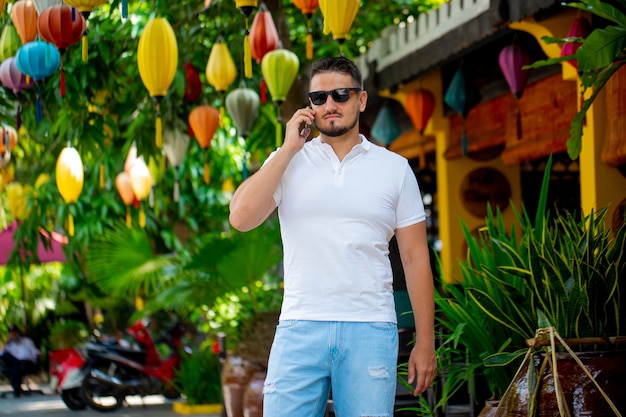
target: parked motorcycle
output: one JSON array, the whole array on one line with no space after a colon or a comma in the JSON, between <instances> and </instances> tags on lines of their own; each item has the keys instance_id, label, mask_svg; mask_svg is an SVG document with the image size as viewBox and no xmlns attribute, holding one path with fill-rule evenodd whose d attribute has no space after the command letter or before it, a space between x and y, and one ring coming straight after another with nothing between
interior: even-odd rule
<instances>
[{"instance_id":1,"label":"parked motorcycle","mask_svg":"<svg viewBox=\"0 0 626 417\"><path fill-rule=\"evenodd\" d=\"M85 363L85 359L78 349L73 348L56 350L49 353L50 371L50 387L55 393L60 394L63 401L70 410L77 411L85 409L86 405L80 394L80 389L84 375L81 369Z\"/></svg>"},{"instance_id":2,"label":"parked motorcycle","mask_svg":"<svg viewBox=\"0 0 626 417\"><path fill-rule=\"evenodd\" d=\"M177 324L168 332L169 336L166 341L171 351L168 357L162 358L153 339L146 322L142 320L134 324L128 331L143 348L139 351L120 349L114 351L102 346L94 345L86 347L87 360L82 369L84 373L80 390L80 395L83 401L92 409L103 412L112 411L122 407L125 397L133 395L145 396L159 394L172 399L180 396L172 383L181 360L180 352L184 330L182 326Z\"/></svg>"}]
</instances>

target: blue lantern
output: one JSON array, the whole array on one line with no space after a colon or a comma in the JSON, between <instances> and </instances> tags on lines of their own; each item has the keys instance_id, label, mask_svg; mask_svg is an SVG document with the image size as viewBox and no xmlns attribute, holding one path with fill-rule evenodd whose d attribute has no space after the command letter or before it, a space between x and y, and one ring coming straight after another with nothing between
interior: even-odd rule
<instances>
[{"instance_id":1,"label":"blue lantern","mask_svg":"<svg viewBox=\"0 0 626 417\"><path fill-rule=\"evenodd\" d=\"M387 147L400 135L401 131L397 120L394 113L388 105L384 105L379 112L373 124L371 134L373 138L382 144Z\"/></svg>"},{"instance_id":2,"label":"blue lantern","mask_svg":"<svg viewBox=\"0 0 626 417\"><path fill-rule=\"evenodd\" d=\"M462 68L460 68L455 72L444 97L444 102L460 115L463 121L462 145L463 155L467 155L467 136L465 128L465 119L471 109L481 101L481 96L479 91L475 85L467 83Z\"/></svg>"},{"instance_id":3,"label":"blue lantern","mask_svg":"<svg viewBox=\"0 0 626 417\"><path fill-rule=\"evenodd\" d=\"M43 80L53 74L60 67L61 57L59 51L53 44L43 41L33 41L25 44L19 48L16 57L16 65L21 72L34 80L38 87L37 96L37 120L40 121L42 111L41 107L40 84Z\"/></svg>"}]
</instances>

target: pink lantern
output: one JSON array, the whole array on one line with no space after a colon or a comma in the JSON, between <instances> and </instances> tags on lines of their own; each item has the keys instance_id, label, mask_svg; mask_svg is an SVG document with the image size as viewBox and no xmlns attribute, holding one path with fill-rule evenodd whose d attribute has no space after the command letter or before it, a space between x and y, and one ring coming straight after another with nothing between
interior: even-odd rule
<instances>
[{"instance_id":1,"label":"pink lantern","mask_svg":"<svg viewBox=\"0 0 626 417\"><path fill-rule=\"evenodd\" d=\"M573 39L574 38L579 38L584 39L589 35L591 31L591 27L588 20L582 17L577 17L573 21L568 33L567 38ZM581 42L568 42L563 45L561 52L561 56L566 56L575 54L577 50L582 44ZM577 59L566 61L575 67L574 68L578 69Z\"/></svg>"},{"instance_id":2,"label":"pink lantern","mask_svg":"<svg viewBox=\"0 0 626 417\"><path fill-rule=\"evenodd\" d=\"M0 63L0 82L8 89L12 90L15 95L17 95L23 90L32 87L34 84L32 78L28 77L19 70L16 63L15 57L9 57ZM16 116L16 125L19 130L21 124L21 104L18 97L18 102Z\"/></svg>"},{"instance_id":3,"label":"pink lantern","mask_svg":"<svg viewBox=\"0 0 626 417\"><path fill-rule=\"evenodd\" d=\"M530 63L530 59L527 52L522 48L518 42L514 41L511 45L504 47L499 54L499 64L500 68L503 73L511 91L519 102L528 79L529 71L522 68ZM516 112L516 121L517 137L519 140L522 136L521 121L521 115L518 102Z\"/></svg>"}]
</instances>

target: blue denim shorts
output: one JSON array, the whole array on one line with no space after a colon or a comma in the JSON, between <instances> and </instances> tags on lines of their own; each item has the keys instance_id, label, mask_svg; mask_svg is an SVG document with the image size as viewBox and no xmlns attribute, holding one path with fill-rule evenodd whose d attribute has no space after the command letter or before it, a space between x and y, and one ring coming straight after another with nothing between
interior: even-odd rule
<instances>
[{"instance_id":1,"label":"blue denim shorts","mask_svg":"<svg viewBox=\"0 0 626 417\"><path fill-rule=\"evenodd\" d=\"M323 417L331 388L335 414L339 417L392 416L396 389L396 375L398 348L398 333L396 324L373 322L331 322L288 320L279 322L269 359L269 367L264 388L264 417Z\"/></svg>"}]
</instances>

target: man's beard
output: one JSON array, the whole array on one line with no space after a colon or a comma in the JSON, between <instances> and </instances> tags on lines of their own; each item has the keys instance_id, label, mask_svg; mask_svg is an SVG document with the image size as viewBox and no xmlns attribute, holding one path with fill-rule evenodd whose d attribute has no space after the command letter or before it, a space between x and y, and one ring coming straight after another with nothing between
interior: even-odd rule
<instances>
[{"instance_id":1,"label":"man's beard","mask_svg":"<svg viewBox=\"0 0 626 417\"><path fill-rule=\"evenodd\" d=\"M319 132L323 135L327 137L338 137L344 135L355 127L359 121L359 111L357 114L352 124L348 126L334 126L334 122L330 122L330 127L327 129L318 127Z\"/></svg>"}]
</instances>

